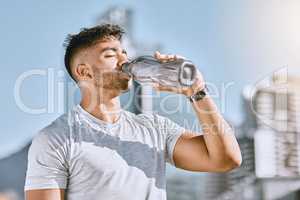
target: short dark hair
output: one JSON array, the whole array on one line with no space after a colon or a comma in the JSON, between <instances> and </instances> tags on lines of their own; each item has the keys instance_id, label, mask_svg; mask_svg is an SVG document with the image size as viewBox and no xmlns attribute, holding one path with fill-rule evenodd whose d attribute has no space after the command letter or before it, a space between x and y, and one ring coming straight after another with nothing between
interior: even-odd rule
<instances>
[{"instance_id":1,"label":"short dark hair","mask_svg":"<svg viewBox=\"0 0 300 200\"><path fill-rule=\"evenodd\" d=\"M113 37L119 40L121 40L122 36L125 32L119 25L111 24L104 24L89 28L82 28L80 32L77 34L68 34L67 38L65 39L64 46L66 49L64 59L65 66L67 71L72 78L72 79L76 81L73 76L71 72L71 63L73 58L76 53L83 49L85 49L91 47L101 40L106 38Z\"/></svg>"}]
</instances>

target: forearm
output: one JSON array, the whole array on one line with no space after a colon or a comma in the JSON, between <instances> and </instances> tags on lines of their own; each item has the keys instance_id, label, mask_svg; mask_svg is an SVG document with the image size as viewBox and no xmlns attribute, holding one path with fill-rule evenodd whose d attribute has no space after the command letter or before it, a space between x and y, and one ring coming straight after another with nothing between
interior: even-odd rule
<instances>
[{"instance_id":1,"label":"forearm","mask_svg":"<svg viewBox=\"0 0 300 200\"><path fill-rule=\"evenodd\" d=\"M210 159L211 159L217 163L223 163L227 161L230 163L235 163L240 165L242 159L240 149L237 141L234 134L233 130L220 114L212 98L208 96L201 100L193 102L192 104L197 116L200 123L202 127L204 140L205 142Z\"/></svg>"}]
</instances>

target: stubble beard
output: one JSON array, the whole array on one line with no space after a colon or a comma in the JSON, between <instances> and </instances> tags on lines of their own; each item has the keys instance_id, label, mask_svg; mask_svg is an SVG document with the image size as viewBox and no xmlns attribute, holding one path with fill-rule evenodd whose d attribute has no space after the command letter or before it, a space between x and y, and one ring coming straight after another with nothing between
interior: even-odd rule
<instances>
[{"instance_id":1,"label":"stubble beard","mask_svg":"<svg viewBox=\"0 0 300 200\"><path fill-rule=\"evenodd\" d=\"M97 75L97 78L95 82L96 87L101 90L114 91L117 93L123 93L128 92L132 84L132 78L123 72L115 71L112 72L109 72Z\"/></svg>"}]
</instances>

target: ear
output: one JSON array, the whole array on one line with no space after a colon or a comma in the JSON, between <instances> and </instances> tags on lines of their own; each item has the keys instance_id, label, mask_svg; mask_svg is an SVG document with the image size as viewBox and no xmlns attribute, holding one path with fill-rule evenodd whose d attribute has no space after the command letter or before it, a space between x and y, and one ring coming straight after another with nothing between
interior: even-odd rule
<instances>
[{"instance_id":1,"label":"ear","mask_svg":"<svg viewBox=\"0 0 300 200\"><path fill-rule=\"evenodd\" d=\"M93 73L90 65L86 64L78 64L74 71L75 78L76 76L78 80L89 80L93 78Z\"/></svg>"}]
</instances>

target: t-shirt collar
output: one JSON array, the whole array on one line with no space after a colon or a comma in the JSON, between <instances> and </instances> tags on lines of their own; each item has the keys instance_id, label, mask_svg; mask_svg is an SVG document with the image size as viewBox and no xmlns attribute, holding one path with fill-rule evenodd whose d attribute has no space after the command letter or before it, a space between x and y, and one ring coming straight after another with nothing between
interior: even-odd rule
<instances>
[{"instance_id":1,"label":"t-shirt collar","mask_svg":"<svg viewBox=\"0 0 300 200\"><path fill-rule=\"evenodd\" d=\"M100 119L99 119L92 115L84 109L82 108L80 104L77 104L75 108L80 116L80 120L83 120L89 123L90 124L100 128L109 129L115 127L119 125L123 117L123 111L121 108L119 117L116 122L112 123L104 121Z\"/></svg>"}]
</instances>

